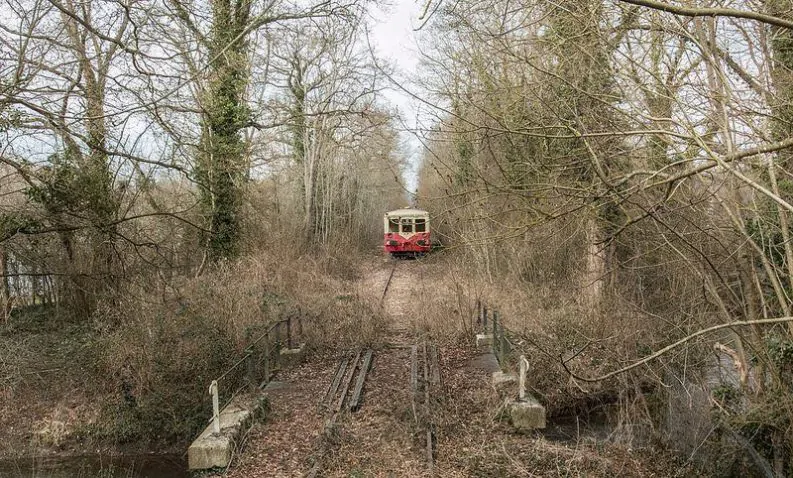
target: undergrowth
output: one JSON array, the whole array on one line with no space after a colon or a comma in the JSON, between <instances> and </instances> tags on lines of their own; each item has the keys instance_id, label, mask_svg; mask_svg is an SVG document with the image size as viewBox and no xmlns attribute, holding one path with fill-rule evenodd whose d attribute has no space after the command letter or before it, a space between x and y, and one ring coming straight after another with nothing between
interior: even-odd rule
<instances>
[{"instance_id":1,"label":"undergrowth","mask_svg":"<svg viewBox=\"0 0 793 478\"><path fill-rule=\"evenodd\" d=\"M233 264L225 263L206 270L197 277L176 276L166 280L162 277L129 285L113 303L101 304L89 320L75 321L58 315L53 311L30 311L7 322L0 331L0 395L8 405L22 399L33 408L15 419L17 434L5 438L19 450L19 440L30 440L32 447L63 450L87 445L104 449L116 446L135 449L180 447L197 435L211 417L211 402L207 393L209 385L242 357L248 345L272 324L288 317L301 318L303 335L295 338L305 343L310 353L322 353L326 348L378 343L383 334L382 315L374 302L356 293L352 285L359 273L352 261L320 252L310 255L259 252ZM222 403L246 383L243 367L238 367L220 381ZM14 417L12 407L3 406L3 416ZM44 376L40 371L49 367L58 373Z\"/></svg>"},{"instance_id":2,"label":"undergrowth","mask_svg":"<svg viewBox=\"0 0 793 478\"><path fill-rule=\"evenodd\" d=\"M211 414L208 387L210 382L224 373L244 355L246 347L271 325L288 317L301 317L303 335L295 338L306 343L310 350L316 351L328 346L375 342L381 330L377 325L379 315L369 303L350 293L350 279L356 278L353 265L324 255L284 257L263 253L232 264L225 264L197 278L172 284L172 293L162 301L146 301L132 296L106 313L119 315L115 321L121 325L108 331L104 336L101 362L107 388L114 391L113 398L104 409L104 419L96 430L97 436L109 438L118 443L133 442L175 443L191 439L206 425ZM246 384L243 367L238 367L219 382L222 403L235 390Z\"/></svg>"}]
</instances>

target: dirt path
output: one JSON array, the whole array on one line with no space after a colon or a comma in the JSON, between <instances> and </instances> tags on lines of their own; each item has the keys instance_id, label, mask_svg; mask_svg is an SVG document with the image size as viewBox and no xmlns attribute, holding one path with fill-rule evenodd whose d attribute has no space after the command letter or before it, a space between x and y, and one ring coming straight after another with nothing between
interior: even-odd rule
<instances>
[{"instance_id":1,"label":"dirt path","mask_svg":"<svg viewBox=\"0 0 793 478\"><path fill-rule=\"evenodd\" d=\"M319 410L318 405L334 377L336 368L345 351L322 357L314 357L299 367L282 372L278 379L284 386L269 393L271 408L265 423L257 425L249 433L243 456L238 459L228 476L237 477L323 476L330 477L380 477L557 476L561 474L572 476L659 476L642 464L642 457L619 448L605 448L578 440L571 444L545 442L539 434L530 436L515 434L499 415L501 399L491 386L488 373L471 364L481 353L466 340L460 344L450 340L440 346L440 372L442 383L433 393L430 413L421 420L415 412L411 373L411 345L424 342L415 319L439 288L427 286L433 279L433 264L419 261L392 262L384 260L368 264L358 285L358 293L382 304L387 319L386 344L375 350L372 365L366 379L362 406L355 412L344 410L337 414ZM426 435L428 421L432 423L434 449L432 466L427 458ZM388 292L382 295L390 276Z\"/></svg>"}]
</instances>

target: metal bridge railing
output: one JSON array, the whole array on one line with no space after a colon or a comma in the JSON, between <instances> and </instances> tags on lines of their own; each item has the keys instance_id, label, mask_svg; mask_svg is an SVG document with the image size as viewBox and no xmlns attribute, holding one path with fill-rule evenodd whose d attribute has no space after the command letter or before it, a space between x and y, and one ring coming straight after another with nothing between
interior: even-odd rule
<instances>
[{"instance_id":1,"label":"metal bridge railing","mask_svg":"<svg viewBox=\"0 0 793 478\"><path fill-rule=\"evenodd\" d=\"M486 304L480 300L476 300L476 312L471 324L474 333L481 331L485 333L492 332L492 350L499 364L503 367L508 365L508 361L515 356L511 353L515 348L509 337L510 333L503 325L498 313L494 308L489 310ZM528 360L524 354L517 357L518 381L518 401L524 401L527 396L527 377L530 365Z\"/></svg>"},{"instance_id":2,"label":"metal bridge railing","mask_svg":"<svg viewBox=\"0 0 793 478\"><path fill-rule=\"evenodd\" d=\"M218 377L211 381L209 392L212 402L212 416L211 420L214 434L220 433L220 410L225 407L244 389L252 390L258 387L266 385L270 380L274 372L280 369L281 362L280 353L282 348L292 349L296 341L303 336L303 324L302 315L298 312L297 316L291 316L273 323L259 336L247 344L244 355ZM221 383L228 396L221 407Z\"/></svg>"},{"instance_id":3,"label":"metal bridge railing","mask_svg":"<svg viewBox=\"0 0 793 478\"><path fill-rule=\"evenodd\" d=\"M500 364L507 360L514 347L512 342L509 337L509 331L503 327L503 323L500 319L499 312L493 308L489 308L482 300L476 300L476 312L472 321L472 327L474 333L483 332L492 336L492 350Z\"/></svg>"}]
</instances>

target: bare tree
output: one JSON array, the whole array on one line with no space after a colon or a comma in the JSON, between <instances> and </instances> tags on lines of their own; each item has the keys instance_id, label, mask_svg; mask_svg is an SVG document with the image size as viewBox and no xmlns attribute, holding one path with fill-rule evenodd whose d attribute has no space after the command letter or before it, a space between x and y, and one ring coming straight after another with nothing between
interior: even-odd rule
<instances>
[{"instance_id":1,"label":"bare tree","mask_svg":"<svg viewBox=\"0 0 793 478\"><path fill-rule=\"evenodd\" d=\"M745 371L740 392L755 407L767 410L769 397L785 396L788 378L779 356L780 344L790 341L791 262L787 151L793 143L787 132L787 43L790 6L783 2L766 2L767 13L752 11L756 4L715 2L701 8L654 1L626 1L616 6L602 2L532 2L516 7L503 2L438 9L425 62L429 70L425 88L442 101L424 100L435 111L438 126L429 130L422 179L425 205L467 227L451 233L468 245L490 270L514 271L516 278L553 275L535 272L538 263L556 273L567 270L569 285L581 287L602 310L617 310L626 303L666 321L664 326L637 318L648 342L695 337L706 326L742 322L729 337L728 355ZM756 461L771 460L779 474L791 468L784 458L791 443L788 406L764 423L776 451ZM538 257L527 250L549 229L576 247L539 246L565 252L564 256ZM479 244L500 241L499 252L510 251L511 260L491 261ZM655 357L666 371L682 367L668 351ZM707 355L708 343L689 343L686 352ZM687 297L685 308L669 301L668 297ZM581 335L603 337L598 330L586 330ZM741 420L727 420L741 432ZM697 289L705 292L704 301L695 298ZM515 176L515 166L529 174ZM633 355L628 347L620 356ZM469 234L479 228L487 233Z\"/></svg>"},{"instance_id":2,"label":"bare tree","mask_svg":"<svg viewBox=\"0 0 793 478\"><path fill-rule=\"evenodd\" d=\"M287 125L294 162L298 169L298 188L301 199L304 233L309 241L328 242L339 220L356 216L349 208L354 206L367 162L360 153L374 149L379 143L367 144L367 139L379 134L389 121L389 117L381 112L376 104L376 96L380 86L376 70L367 62L361 39L360 18L354 17L343 29L331 21L300 24L279 31L280 40L274 49L275 63L272 70L282 79L285 102L282 106L282 123ZM388 163L392 160L381 153L373 155Z\"/></svg>"},{"instance_id":3,"label":"bare tree","mask_svg":"<svg viewBox=\"0 0 793 478\"><path fill-rule=\"evenodd\" d=\"M70 294L75 310L91 311L94 290L116 291L117 283L114 273L116 233L114 225L118 218L120 199L114 186L113 157L111 139L112 120L108 118L108 95L112 82L112 70L127 52L123 46L130 36L129 5L118 3L99 4L50 1L8 2L3 7L10 15L2 25L3 62L15 65L11 91L6 93L3 103L7 114L15 118L13 128L5 134L14 136L3 153L4 162L12 166L30 185L32 198L48 213L44 219L49 225L17 229L32 232L42 229L58 232L65 255L74 271L83 270L84 259L77 257L75 229L86 230L93 250L88 273L101 280L88 283L75 278ZM38 147L38 159L34 159L35 143L44 145L44 153L51 158L45 161Z\"/></svg>"}]
</instances>

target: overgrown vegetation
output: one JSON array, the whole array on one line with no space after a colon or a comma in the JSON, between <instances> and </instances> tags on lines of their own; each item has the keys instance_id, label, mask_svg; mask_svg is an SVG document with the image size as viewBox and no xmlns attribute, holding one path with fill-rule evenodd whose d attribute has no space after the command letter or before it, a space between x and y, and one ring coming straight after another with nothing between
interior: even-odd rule
<instances>
[{"instance_id":1,"label":"overgrown vegetation","mask_svg":"<svg viewBox=\"0 0 793 478\"><path fill-rule=\"evenodd\" d=\"M447 108L424 138L428 146L420 176L420 203L433 212L438 230L463 258L459 276L475 273L476 279L456 286L501 308L523 349L538 362L534 388L550 406L564 412L581 400L605 394L618 400L620 439L633 445L661 440L696 462L702 472L720 475L753 471L769 476L785 476L791 472L790 395L785 351L790 337L793 250L790 223L788 107L790 90L787 44L790 2L769 2L770 17L739 18L753 6L745 2L705 20L696 6L665 13L667 1L639 8L632 2L535 2L508 9L498 1L437 10L423 62L432 73L425 84ZM728 449L733 460L714 460ZM714 333L695 335L698 331L716 326ZM686 339L678 346L664 351L665 346Z\"/></svg>"},{"instance_id":2,"label":"overgrown vegetation","mask_svg":"<svg viewBox=\"0 0 793 478\"><path fill-rule=\"evenodd\" d=\"M705 474L737 474L750 469L768 476L788 476L793 471L793 249L790 102L793 97L790 0L711 2L716 11L674 2L601 1L424 3L420 33L422 65L411 87L423 106L414 132L424 147L417 194L408 199L401 184L404 162L399 119L381 97L393 73L370 55L368 3L283 3L254 0L126 2L6 0L0 33L0 336L0 396L7 404L39 398L20 427L48 447L92 438L115 443L178 443L195 433L207 416L206 383L236 361L255 332L290 313L314 322L308 333L313 350L383 341L383 310L356 290L361 264L354 258L380 242L381 212L413 202L431 211L434 234L445 242L441 294L418 288L413 327L450 342L465 328L476 298L499 307L521 350L536 356L535 392L561 415L603 396L614 402L614 440L632 447L659 442L679 451ZM48 379L49 369L66 372L60 379ZM728 450L735 460L714 460Z\"/></svg>"},{"instance_id":3,"label":"overgrown vegetation","mask_svg":"<svg viewBox=\"0 0 793 478\"><path fill-rule=\"evenodd\" d=\"M382 80L363 60L363 7L357 3L289 5L254 1L201 2L189 5L167 0L150 4L5 3L0 64L2 134L0 228L0 300L4 341L20 341L3 352L2 391L8 405L24 400L34 405L20 421L13 444L36 435L27 419L38 419L43 429L57 422L57 438L37 441L41 446L62 447L85 441L106 446L184 443L205 425L208 416L207 384L239 360L250 341L270 324L293 314L317 324L306 332L316 350L334 341L343 344L379 341L378 310L349 292L358 266L335 252L342 249L352 254L368 250L378 240L381 211L405 204L403 192L397 181L401 168L395 123L376 95ZM30 381L41 372L32 357L42 354L66 375ZM71 360L61 354L73 349L57 342L61 327L65 337L79 336L81 353ZM243 376L227 378L228 389L244 384ZM298 80L304 87L296 110L294 91ZM298 124L302 139L299 148L294 133ZM370 330L358 326L363 313Z\"/></svg>"}]
</instances>

